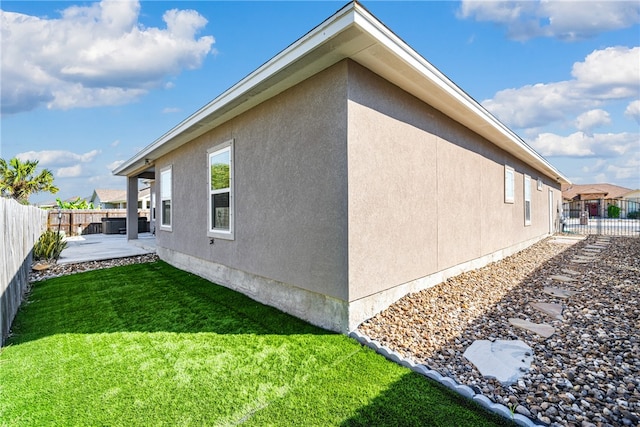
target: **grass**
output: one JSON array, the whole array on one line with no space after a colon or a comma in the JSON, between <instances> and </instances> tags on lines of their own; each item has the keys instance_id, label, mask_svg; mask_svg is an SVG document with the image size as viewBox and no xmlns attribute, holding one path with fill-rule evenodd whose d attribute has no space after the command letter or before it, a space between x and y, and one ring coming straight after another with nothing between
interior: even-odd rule
<instances>
[{"instance_id":1,"label":"grass","mask_svg":"<svg viewBox=\"0 0 640 427\"><path fill-rule=\"evenodd\" d=\"M159 261L89 272L52 279L35 284L26 303L21 308L13 324L14 333L0 353L0 425L15 426L60 425L161 426L244 425L356 426L465 425L472 426L507 425L506 421L491 414L428 379L386 360L348 337L326 331Z\"/></svg>"}]
</instances>

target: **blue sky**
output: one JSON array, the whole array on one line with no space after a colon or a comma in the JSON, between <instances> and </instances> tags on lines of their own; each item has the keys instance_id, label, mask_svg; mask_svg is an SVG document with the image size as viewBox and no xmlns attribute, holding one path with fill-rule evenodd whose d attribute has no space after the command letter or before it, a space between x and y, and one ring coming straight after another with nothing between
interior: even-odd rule
<instances>
[{"instance_id":1,"label":"blue sky","mask_svg":"<svg viewBox=\"0 0 640 427\"><path fill-rule=\"evenodd\" d=\"M340 9L346 1L285 2L119 1L94 2L2 1L2 18L0 158L35 159L53 172L61 198L89 197L96 188L125 189L125 178L111 176L112 169L150 143ZM525 140L576 184L605 182L635 189L640 188L640 4L636 1L481 1L440 1L400 2L363 0L362 4L402 39ZM55 199L55 195L41 194L31 197L32 204Z\"/></svg>"}]
</instances>

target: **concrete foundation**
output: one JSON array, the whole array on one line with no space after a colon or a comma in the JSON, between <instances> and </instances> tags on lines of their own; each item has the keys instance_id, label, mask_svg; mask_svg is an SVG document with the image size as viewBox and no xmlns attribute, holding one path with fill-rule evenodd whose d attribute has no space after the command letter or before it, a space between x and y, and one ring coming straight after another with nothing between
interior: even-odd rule
<instances>
[{"instance_id":1,"label":"concrete foundation","mask_svg":"<svg viewBox=\"0 0 640 427\"><path fill-rule=\"evenodd\" d=\"M169 249L158 247L157 253L161 259L178 268L192 273L218 284L240 292L261 303L272 306L292 315L303 319L322 328L346 334L356 329L361 323L377 314L407 294L427 289L461 273L479 268L518 252L542 239L543 237L527 241L476 259L366 297L349 302L306 290L297 286L269 279Z\"/></svg>"}]
</instances>

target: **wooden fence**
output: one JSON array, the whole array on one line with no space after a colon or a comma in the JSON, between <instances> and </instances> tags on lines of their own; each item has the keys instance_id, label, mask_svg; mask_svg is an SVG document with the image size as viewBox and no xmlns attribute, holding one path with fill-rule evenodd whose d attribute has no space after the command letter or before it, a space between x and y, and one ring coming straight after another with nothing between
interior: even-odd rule
<instances>
[{"instance_id":1,"label":"wooden fence","mask_svg":"<svg viewBox=\"0 0 640 427\"><path fill-rule=\"evenodd\" d=\"M102 233L102 222L103 218L126 218L126 209L79 210L77 209L64 209L59 211L56 209L50 209L48 213L47 227L54 231L58 231L58 229L66 235L71 236ZM146 217L149 221L149 210L144 210L138 209L138 217Z\"/></svg>"},{"instance_id":2,"label":"wooden fence","mask_svg":"<svg viewBox=\"0 0 640 427\"><path fill-rule=\"evenodd\" d=\"M13 200L0 197L0 285L0 345L3 345L9 333L10 327L24 296L28 286L28 275L31 268L34 245L41 234L45 231L47 223L47 211L35 207L22 205Z\"/></svg>"}]
</instances>

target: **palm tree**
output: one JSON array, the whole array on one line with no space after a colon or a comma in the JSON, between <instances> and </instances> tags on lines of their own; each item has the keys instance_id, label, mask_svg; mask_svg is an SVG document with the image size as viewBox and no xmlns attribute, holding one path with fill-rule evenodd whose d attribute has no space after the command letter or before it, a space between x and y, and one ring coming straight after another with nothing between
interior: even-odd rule
<instances>
[{"instance_id":1,"label":"palm tree","mask_svg":"<svg viewBox=\"0 0 640 427\"><path fill-rule=\"evenodd\" d=\"M0 158L0 194L4 197L10 197L23 204L28 204L28 200L31 194L39 192L47 192L56 193L59 189L53 185L54 178L52 172L45 168L36 175L36 168L39 162L28 160L23 162L16 158L9 159L9 162Z\"/></svg>"}]
</instances>

